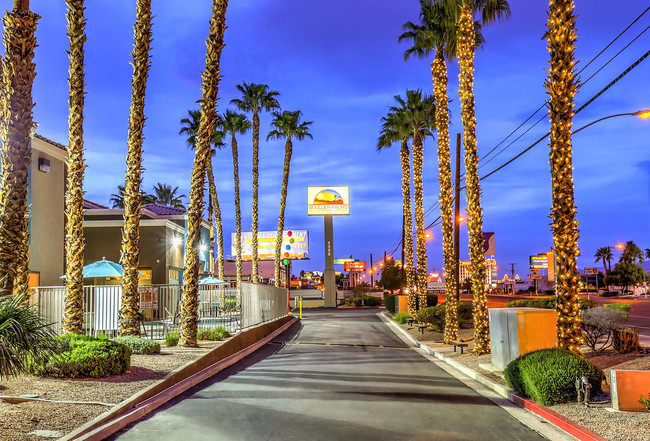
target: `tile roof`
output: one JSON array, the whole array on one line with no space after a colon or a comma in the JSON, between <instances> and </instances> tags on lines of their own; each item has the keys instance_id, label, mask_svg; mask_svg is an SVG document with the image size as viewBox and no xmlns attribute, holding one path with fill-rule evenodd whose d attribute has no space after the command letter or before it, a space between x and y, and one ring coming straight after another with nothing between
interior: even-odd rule
<instances>
[{"instance_id":1,"label":"tile roof","mask_svg":"<svg viewBox=\"0 0 650 441\"><path fill-rule=\"evenodd\" d=\"M142 205L142 209L145 209L157 215L181 215L186 213L186 210L183 208L177 208L169 206L154 203Z\"/></svg>"},{"instance_id":2,"label":"tile roof","mask_svg":"<svg viewBox=\"0 0 650 441\"><path fill-rule=\"evenodd\" d=\"M86 209L108 209L108 207L103 205L92 202L84 199L83 204L83 208Z\"/></svg>"},{"instance_id":3,"label":"tile roof","mask_svg":"<svg viewBox=\"0 0 650 441\"><path fill-rule=\"evenodd\" d=\"M65 151L67 151L67 146L64 145L49 139L37 133L34 133L34 137L46 142L59 148Z\"/></svg>"}]
</instances>

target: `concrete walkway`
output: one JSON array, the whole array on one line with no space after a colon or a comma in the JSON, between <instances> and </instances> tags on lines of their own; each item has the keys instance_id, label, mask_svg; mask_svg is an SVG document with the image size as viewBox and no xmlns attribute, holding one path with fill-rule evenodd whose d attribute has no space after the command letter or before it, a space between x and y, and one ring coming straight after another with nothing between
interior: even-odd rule
<instances>
[{"instance_id":1,"label":"concrete walkway","mask_svg":"<svg viewBox=\"0 0 650 441\"><path fill-rule=\"evenodd\" d=\"M514 418L510 414L410 348L383 324L374 310L311 310L303 320L260 351L217 375L214 379L187 393L150 417L128 428L111 439L128 440L182 440L356 440L517 440L535 441L546 439Z\"/></svg>"}]
</instances>

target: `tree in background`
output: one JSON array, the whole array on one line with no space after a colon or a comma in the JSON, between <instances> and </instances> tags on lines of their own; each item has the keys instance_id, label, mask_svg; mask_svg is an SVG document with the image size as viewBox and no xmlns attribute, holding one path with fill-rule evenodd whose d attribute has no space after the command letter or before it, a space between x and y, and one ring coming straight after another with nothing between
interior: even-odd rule
<instances>
[{"instance_id":1,"label":"tree in background","mask_svg":"<svg viewBox=\"0 0 650 441\"><path fill-rule=\"evenodd\" d=\"M238 155L238 145L236 136L245 134L251 128L251 124L247 119L245 115L228 110L219 119L220 126L223 131L231 135L231 147L233 162L234 194L236 231L235 236L236 264L236 278L238 286L242 279L242 270L241 223L240 186Z\"/></svg>"},{"instance_id":2,"label":"tree in background","mask_svg":"<svg viewBox=\"0 0 650 441\"><path fill-rule=\"evenodd\" d=\"M128 129L128 148L126 162L127 166L124 196L124 224L121 248L121 256L120 260L123 267L122 284L122 304L120 310L120 335L139 335L141 315L139 313L138 271L140 246L140 232L142 168L143 131L146 119L144 111L146 88L150 65L149 61L152 36L152 25L151 0L138 0L136 7L136 21L134 27L134 49L132 54L133 60L132 96Z\"/></svg>"},{"instance_id":3,"label":"tree in background","mask_svg":"<svg viewBox=\"0 0 650 441\"><path fill-rule=\"evenodd\" d=\"M158 182L153 188L154 192L152 196L153 196L155 203L181 209L185 209L182 199L187 197L184 195L178 195L178 186L172 188L171 185L166 184Z\"/></svg>"},{"instance_id":4,"label":"tree in background","mask_svg":"<svg viewBox=\"0 0 650 441\"><path fill-rule=\"evenodd\" d=\"M290 163L292 155L292 139L294 138L301 141L308 137L314 139L309 131L309 127L313 122L300 122L301 111L292 111L279 112L274 110L272 124L273 130L267 135L267 140L272 139L285 139L285 151L279 215L274 257L275 263L274 274L276 287L280 287L280 261L283 235L288 184L290 169Z\"/></svg>"},{"instance_id":5,"label":"tree in background","mask_svg":"<svg viewBox=\"0 0 650 441\"><path fill-rule=\"evenodd\" d=\"M258 220L259 216L258 203L259 181L259 141L260 119L259 114L261 110L268 111L280 108L277 98L280 92L269 90L269 85L243 82L235 87L242 93L242 97L238 99L232 99L231 103L235 104L240 111L253 113L252 121L253 131L253 161L252 168L253 184L252 207L252 264L251 275L253 283L259 283L258 260Z\"/></svg>"},{"instance_id":6,"label":"tree in background","mask_svg":"<svg viewBox=\"0 0 650 441\"><path fill-rule=\"evenodd\" d=\"M389 259L384 262L384 266L382 270L382 274L381 278L378 283L379 286L386 290L394 291L400 289L402 285L401 274L400 275L401 270L395 265L394 259Z\"/></svg>"},{"instance_id":7,"label":"tree in background","mask_svg":"<svg viewBox=\"0 0 650 441\"><path fill-rule=\"evenodd\" d=\"M603 247L599 247L594 256L596 258L594 262L602 261L604 270L603 275L604 273L605 279L605 283L608 290L609 283L608 270L607 265L609 262L609 272L611 272L611 262L613 255L611 247L607 246Z\"/></svg>"}]
</instances>

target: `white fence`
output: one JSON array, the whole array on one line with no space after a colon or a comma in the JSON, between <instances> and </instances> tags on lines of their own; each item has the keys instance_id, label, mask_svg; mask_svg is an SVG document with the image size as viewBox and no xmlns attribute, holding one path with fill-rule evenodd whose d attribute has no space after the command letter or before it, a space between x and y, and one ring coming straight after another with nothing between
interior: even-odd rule
<instances>
[{"instance_id":1,"label":"white fence","mask_svg":"<svg viewBox=\"0 0 650 441\"><path fill-rule=\"evenodd\" d=\"M154 285L139 287L140 300L139 305L143 318L141 332L149 338L158 339L163 338L168 331L178 329L180 321L182 285ZM105 334L110 336L117 335L119 328L119 315L122 299L122 287L118 285L96 285L92 286L84 286L83 310L84 314L84 333L94 335ZM222 326L232 333L238 332L240 328L240 304L236 288L220 287L213 285L199 285L199 330L212 329L218 326ZM65 287L38 287L33 289L32 302L37 304L41 313L56 333L64 333L62 325L65 301Z\"/></svg>"},{"instance_id":2,"label":"white fence","mask_svg":"<svg viewBox=\"0 0 650 441\"><path fill-rule=\"evenodd\" d=\"M274 320L287 315L288 311L288 297L286 288L278 288L268 285L260 285L251 283L241 282L241 327L245 328L266 322Z\"/></svg>"}]
</instances>

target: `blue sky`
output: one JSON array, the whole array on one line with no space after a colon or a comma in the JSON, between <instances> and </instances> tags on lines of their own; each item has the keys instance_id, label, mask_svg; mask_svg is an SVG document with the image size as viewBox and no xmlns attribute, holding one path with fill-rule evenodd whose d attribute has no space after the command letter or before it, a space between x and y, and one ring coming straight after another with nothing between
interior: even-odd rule
<instances>
[{"instance_id":1,"label":"blue sky","mask_svg":"<svg viewBox=\"0 0 650 441\"><path fill-rule=\"evenodd\" d=\"M295 264L295 270L324 268L323 219L306 215L307 185L350 185L352 214L334 219L335 257L353 256L364 261L395 249L401 234L401 200L398 146L378 154L375 147L381 118L393 103L393 96L418 87L431 94L430 60L402 60L406 45L396 43L404 21L418 19L418 0L331 0L325 3L311 0L242 0L229 3L218 108L223 112L237 93L235 85L243 81L263 83L280 92L280 103L285 110L302 110L306 120L313 121L313 139L294 144L285 226L310 230L310 261ZM593 265L593 255L597 247L633 240L643 248L650 247L650 122L623 116L594 125L574 137L575 196L580 226L580 268ZM144 149L144 189L149 192L156 182L171 183L187 195L193 156L178 133L180 120L200 97L200 85L211 0L155 0L152 63L146 101L147 120ZM86 198L104 205L124 178L128 111L130 106L131 56L135 0L114 0L110 2L87 1L87 92L85 118L86 172ZM479 156L485 155L544 102L548 53L545 40L546 1L511 0L512 15L508 21L484 28L486 47L476 54L475 87ZM551 198L547 143L542 143L514 163L483 181L484 230L495 232L499 278L517 261L516 272L525 277L528 256L549 250L553 243L548 219ZM67 138L67 45L64 2L31 0L31 9L42 16L37 33L37 75L34 86L34 118L41 134L64 144ZM615 7L603 0L576 0L579 70L649 5L637 0L620 0ZM646 60L574 118L575 128L606 115L650 108L650 60ZM277 222L283 152L283 142L261 142L260 229L274 230ZM644 54L650 45L650 32L646 32L581 88L576 99L578 107ZM228 149L217 153L214 164L228 247L234 226L232 160ZM240 168L244 231L250 230L251 182L251 135L240 137ZM424 185L425 211L438 200L436 141L428 140L425 146ZM549 130L547 118L478 171L481 177L506 161ZM650 23L648 13L581 74L583 82ZM457 67L452 64L449 72L453 136L462 129L457 94ZM428 247L429 269L442 267L441 234L438 226ZM271 116L263 114L261 132L265 138ZM437 207L426 215L427 224L440 215ZM467 256L466 228L461 240L462 256Z\"/></svg>"}]
</instances>

